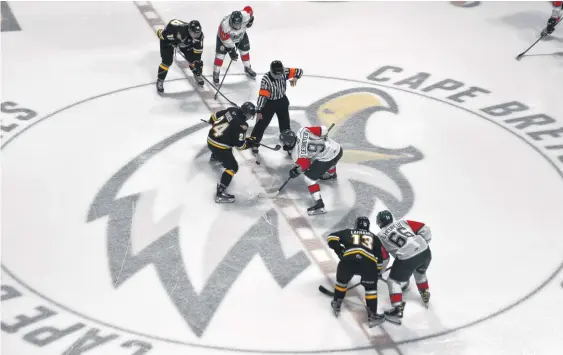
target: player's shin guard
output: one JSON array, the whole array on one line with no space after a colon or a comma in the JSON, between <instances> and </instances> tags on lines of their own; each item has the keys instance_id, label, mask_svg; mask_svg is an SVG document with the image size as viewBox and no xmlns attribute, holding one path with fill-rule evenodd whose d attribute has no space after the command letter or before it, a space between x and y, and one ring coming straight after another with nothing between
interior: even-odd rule
<instances>
[{"instance_id":1,"label":"player's shin guard","mask_svg":"<svg viewBox=\"0 0 563 355\"><path fill-rule=\"evenodd\" d=\"M390 278L388 278L387 283L389 291L390 297L390 299L392 306L396 306L403 302L402 291L402 289L400 283Z\"/></svg>"},{"instance_id":2,"label":"player's shin guard","mask_svg":"<svg viewBox=\"0 0 563 355\"><path fill-rule=\"evenodd\" d=\"M309 191L313 200L315 201L315 205L312 206L307 209L309 215L316 215L326 213L325 207L320 192L320 187L316 180L313 180L306 176L304 177L306 183L307 183Z\"/></svg>"},{"instance_id":3,"label":"player's shin guard","mask_svg":"<svg viewBox=\"0 0 563 355\"><path fill-rule=\"evenodd\" d=\"M331 306L333 309L333 313L337 318L341 310L341 306L347 290L347 284L340 282L337 281L334 286L334 296L332 301L331 302Z\"/></svg>"},{"instance_id":4,"label":"player's shin guard","mask_svg":"<svg viewBox=\"0 0 563 355\"><path fill-rule=\"evenodd\" d=\"M377 314L378 301L377 296L377 290L365 290L365 299L367 308L369 328L379 325L384 322L384 314Z\"/></svg>"},{"instance_id":5,"label":"player's shin guard","mask_svg":"<svg viewBox=\"0 0 563 355\"><path fill-rule=\"evenodd\" d=\"M220 183L226 187L228 187L230 184L235 174L235 172L234 171L229 169L225 169L221 177Z\"/></svg>"},{"instance_id":6,"label":"player's shin guard","mask_svg":"<svg viewBox=\"0 0 563 355\"><path fill-rule=\"evenodd\" d=\"M162 63L159 65L158 72L158 79L164 81L168 73L169 68L170 67Z\"/></svg>"},{"instance_id":7,"label":"player's shin guard","mask_svg":"<svg viewBox=\"0 0 563 355\"><path fill-rule=\"evenodd\" d=\"M336 179L337 177L336 170L336 166L332 166L321 178L321 180L329 180Z\"/></svg>"},{"instance_id":8,"label":"player's shin guard","mask_svg":"<svg viewBox=\"0 0 563 355\"><path fill-rule=\"evenodd\" d=\"M243 64L245 68L248 67L250 67L250 56L248 51L241 51L243 50L239 51L241 58Z\"/></svg>"},{"instance_id":9,"label":"player's shin guard","mask_svg":"<svg viewBox=\"0 0 563 355\"><path fill-rule=\"evenodd\" d=\"M224 54L216 53L213 70L213 80L215 84L219 84L219 77L221 69L224 59L225 55Z\"/></svg>"},{"instance_id":10,"label":"player's shin guard","mask_svg":"<svg viewBox=\"0 0 563 355\"><path fill-rule=\"evenodd\" d=\"M413 274L414 277L417 285L418 290L424 303L427 304L429 301L430 295L428 281L425 273L420 273L416 271Z\"/></svg>"}]
</instances>

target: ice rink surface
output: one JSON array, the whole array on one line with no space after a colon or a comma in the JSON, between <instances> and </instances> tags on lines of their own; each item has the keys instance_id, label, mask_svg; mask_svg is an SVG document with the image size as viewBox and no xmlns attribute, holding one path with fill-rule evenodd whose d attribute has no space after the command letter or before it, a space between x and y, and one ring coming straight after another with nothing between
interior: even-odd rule
<instances>
[{"instance_id":1,"label":"ice rink surface","mask_svg":"<svg viewBox=\"0 0 563 355\"><path fill-rule=\"evenodd\" d=\"M549 2L487 2L462 5L448 2L270 2L10 2L2 5L2 351L6 355L80 354L103 355L157 355L247 353L449 354L472 355L557 354L563 346L563 231L563 104L563 27L535 46L520 62L514 58L537 39L552 11ZM205 120L212 110L228 107L208 83L196 91L191 75L175 61L165 83L166 96L157 95L154 84L160 59L156 30L171 19L200 20L205 34L204 73L210 78L214 59L216 30L221 18L247 5L253 6L256 21L249 31L251 64L261 77L273 59L304 70L305 75L289 93L292 127L336 123L332 136L343 145L346 154L338 166L339 181L320 183L328 214L309 218L305 210L312 203L302 178L292 181L278 200L260 199L258 193L281 185L292 163L280 152L262 150L262 165L256 165L249 151L235 154L241 167L230 188L238 200L232 205L215 205L213 197L221 169L208 163ZM360 214L374 215L388 207L397 217L424 221L433 229L432 262L428 274L432 297L430 309L424 309L414 285L407 291L404 324L367 328L361 287L349 292L341 318L332 317L329 298L317 291L320 284L331 287L337 259L324 242L325 233L348 225ZM233 63L221 91L238 104L257 99L258 83L245 77L241 63ZM389 308L387 285L379 283L380 310ZM263 143L276 144L278 132L275 118Z\"/></svg>"}]
</instances>

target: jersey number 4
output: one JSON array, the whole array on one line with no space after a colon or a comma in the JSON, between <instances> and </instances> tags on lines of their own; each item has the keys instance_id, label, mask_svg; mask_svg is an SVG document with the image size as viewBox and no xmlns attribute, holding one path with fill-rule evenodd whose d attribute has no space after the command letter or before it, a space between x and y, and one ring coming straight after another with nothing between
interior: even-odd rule
<instances>
[{"instance_id":1,"label":"jersey number 4","mask_svg":"<svg viewBox=\"0 0 563 355\"><path fill-rule=\"evenodd\" d=\"M353 235L352 236L352 241L354 245L363 246L368 249L371 250L373 247L373 237L369 235L363 235L355 234Z\"/></svg>"},{"instance_id":2,"label":"jersey number 4","mask_svg":"<svg viewBox=\"0 0 563 355\"><path fill-rule=\"evenodd\" d=\"M227 128L229 124L229 122L225 122L223 123L217 124L212 127L214 128L212 128L214 133L213 133L215 137L220 137Z\"/></svg>"}]
</instances>

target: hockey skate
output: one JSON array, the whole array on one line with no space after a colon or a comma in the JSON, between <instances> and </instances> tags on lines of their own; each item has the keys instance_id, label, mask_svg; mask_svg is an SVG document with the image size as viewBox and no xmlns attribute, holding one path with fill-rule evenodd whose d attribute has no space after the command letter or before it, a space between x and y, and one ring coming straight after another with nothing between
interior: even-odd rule
<instances>
[{"instance_id":1,"label":"hockey skate","mask_svg":"<svg viewBox=\"0 0 563 355\"><path fill-rule=\"evenodd\" d=\"M250 67L246 67L244 68L246 75L247 73L247 76L253 79L256 77L256 72Z\"/></svg>"},{"instance_id":2,"label":"hockey skate","mask_svg":"<svg viewBox=\"0 0 563 355\"><path fill-rule=\"evenodd\" d=\"M423 301L426 308L428 308L428 305L430 297L430 293L427 288L426 290L419 290L420 295Z\"/></svg>"},{"instance_id":3,"label":"hockey skate","mask_svg":"<svg viewBox=\"0 0 563 355\"><path fill-rule=\"evenodd\" d=\"M159 79L157 79L156 86L157 92L160 94L164 93L163 82L163 80Z\"/></svg>"},{"instance_id":4,"label":"hockey skate","mask_svg":"<svg viewBox=\"0 0 563 355\"><path fill-rule=\"evenodd\" d=\"M235 196L231 194L229 194L225 192L226 188L225 186L221 184L217 184L217 191L215 199L216 204L217 203L234 203L235 201Z\"/></svg>"},{"instance_id":5,"label":"hockey skate","mask_svg":"<svg viewBox=\"0 0 563 355\"><path fill-rule=\"evenodd\" d=\"M219 160L214 156L216 155L212 154L211 155L209 162L212 163L219 163Z\"/></svg>"},{"instance_id":6,"label":"hockey skate","mask_svg":"<svg viewBox=\"0 0 563 355\"><path fill-rule=\"evenodd\" d=\"M324 203L321 198L320 200L317 200L314 206L310 207L307 209L308 215L312 216L313 215L317 215L326 213Z\"/></svg>"},{"instance_id":7,"label":"hockey skate","mask_svg":"<svg viewBox=\"0 0 563 355\"><path fill-rule=\"evenodd\" d=\"M405 302L401 302L400 304L396 306L391 309L384 312L385 319L391 322L399 325L402 324L402 320L404 308L405 306Z\"/></svg>"},{"instance_id":8,"label":"hockey skate","mask_svg":"<svg viewBox=\"0 0 563 355\"><path fill-rule=\"evenodd\" d=\"M214 84L219 84L220 80L220 76L219 78L220 72L216 71L214 71L213 74L213 80Z\"/></svg>"},{"instance_id":9,"label":"hockey skate","mask_svg":"<svg viewBox=\"0 0 563 355\"><path fill-rule=\"evenodd\" d=\"M331 303L331 308L332 306L334 316L337 317L339 316L341 310L341 306L343 301L342 299L338 299L336 300L332 300Z\"/></svg>"},{"instance_id":10,"label":"hockey skate","mask_svg":"<svg viewBox=\"0 0 563 355\"><path fill-rule=\"evenodd\" d=\"M385 318L384 314L378 314L374 312L372 312L369 308L367 310L368 314L368 324L369 328L371 328L381 324L385 322Z\"/></svg>"},{"instance_id":11,"label":"hockey skate","mask_svg":"<svg viewBox=\"0 0 563 355\"><path fill-rule=\"evenodd\" d=\"M204 81L203 77L200 75L194 75L194 79L197 83L198 85L203 86L205 82Z\"/></svg>"},{"instance_id":12,"label":"hockey skate","mask_svg":"<svg viewBox=\"0 0 563 355\"><path fill-rule=\"evenodd\" d=\"M337 173L331 174L327 172L328 173L323 174L320 179L326 181L332 180L336 180L337 178Z\"/></svg>"}]
</instances>

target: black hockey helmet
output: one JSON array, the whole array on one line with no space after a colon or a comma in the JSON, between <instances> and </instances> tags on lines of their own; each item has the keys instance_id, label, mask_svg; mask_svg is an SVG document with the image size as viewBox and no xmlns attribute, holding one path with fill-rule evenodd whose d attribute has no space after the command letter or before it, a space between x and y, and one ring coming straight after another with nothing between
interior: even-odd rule
<instances>
[{"instance_id":1,"label":"black hockey helmet","mask_svg":"<svg viewBox=\"0 0 563 355\"><path fill-rule=\"evenodd\" d=\"M378 213L376 217L376 223L380 228L384 228L385 227L393 222L393 217L390 211L388 210L383 210L379 212Z\"/></svg>"},{"instance_id":2,"label":"black hockey helmet","mask_svg":"<svg viewBox=\"0 0 563 355\"><path fill-rule=\"evenodd\" d=\"M190 21L187 27L188 27L188 31L190 36L194 39L196 39L201 38L202 34L202 30L200 22L196 20L191 20L193 21Z\"/></svg>"},{"instance_id":3,"label":"black hockey helmet","mask_svg":"<svg viewBox=\"0 0 563 355\"><path fill-rule=\"evenodd\" d=\"M279 138L283 145L289 149L293 149L297 141L297 137L295 133L288 129L281 132Z\"/></svg>"},{"instance_id":4,"label":"black hockey helmet","mask_svg":"<svg viewBox=\"0 0 563 355\"><path fill-rule=\"evenodd\" d=\"M233 11L230 16L229 20L229 24L233 29L237 30L241 29L242 25L243 19L242 13L239 11Z\"/></svg>"},{"instance_id":5,"label":"black hockey helmet","mask_svg":"<svg viewBox=\"0 0 563 355\"><path fill-rule=\"evenodd\" d=\"M369 230L370 226L370 222L368 218L369 217L361 216L359 218L358 216L355 222L355 228L361 230Z\"/></svg>"},{"instance_id":6,"label":"black hockey helmet","mask_svg":"<svg viewBox=\"0 0 563 355\"><path fill-rule=\"evenodd\" d=\"M275 79L280 79L284 76L285 69L281 61L277 60L275 60L271 62L270 67L270 75Z\"/></svg>"},{"instance_id":7,"label":"black hockey helmet","mask_svg":"<svg viewBox=\"0 0 563 355\"><path fill-rule=\"evenodd\" d=\"M256 113L256 109L255 105L251 102L245 102L240 106L242 113L243 113L246 120L250 120L253 119Z\"/></svg>"}]
</instances>

